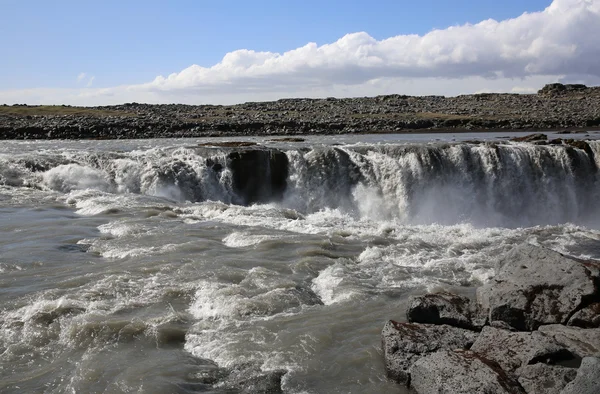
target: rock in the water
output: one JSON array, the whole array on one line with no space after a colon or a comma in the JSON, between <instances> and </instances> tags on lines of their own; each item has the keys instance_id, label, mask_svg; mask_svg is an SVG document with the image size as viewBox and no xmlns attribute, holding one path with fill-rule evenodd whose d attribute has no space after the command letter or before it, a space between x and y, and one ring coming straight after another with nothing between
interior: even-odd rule
<instances>
[{"instance_id":1,"label":"rock in the water","mask_svg":"<svg viewBox=\"0 0 600 394\"><path fill-rule=\"evenodd\" d=\"M577 327L572 327L560 325L548 325L539 328L539 332L551 337L562 346L563 346L575 355L581 358L589 356L600 356L600 328L590 329L585 329Z\"/></svg>"},{"instance_id":2,"label":"rock in the water","mask_svg":"<svg viewBox=\"0 0 600 394\"><path fill-rule=\"evenodd\" d=\"M600 393L600 358L594 357L587 357L582 360L581 365L574 380L567 385L561 393L562 394L596 394Z\"/></svg>"},{"instance_id":3,"label":"rock in the water","mask_svg":"<svg viewBox=\"0 0 600 394\"><path fill-rule=\"evenodd\" d=\"M417 393L422 394L436 393L440 394L481 393L493 394L508 393L526 393L517 381L503 370L498 364L481 356L474 352L466 350L460 351L442 350L424 357L416 361L410 370L411 376L411 385Z\"/></svg>"},{"instance_id":4,"label":"rock in the water","mask_svg":"<svg viewBox=\"0 0 600 394\"><path fill-rule=\"evenodd\" d=\"M382 345L386 369L388 377L400 383L408 385L410 381L409 369L419 358L442 349L465 349L470 347L477 336L477 332L445 325L434 325L422 324L400 323L390 320L385 325L382 331Z\"/></svg>"},{"instance_id":5,"label":"rock in the water","mask_svg":"<svg viewBox=\"0 0 600 394\"><path fill-rule=\"evenodd\" d=\"M535 133L537 134L526 135L528 136L518 137L512 138L512 141L519 142L527 142L542 141L546 141L547 139L547 135L540 133Z\"/></svg>"},{"instance_id":6,"label":"rock in the water","mask_svg":"<svg viewBox=\"0 0 600 394\"><path fill-rule=\"evenodd\" d=\"M506 371L511 373L522 367L538 362L549 363L554 363L558 361L574 359L574 355L562 346L554 339L539 332L513 332L486 326L476 340L471 349L486 358L495 361Z\"/></svg>"},{"instance_id":7,"label":"rock in the water","mask_svg":"<svg viewBox=\"0 0 600 394\"><path fill-rule=\"evenodd\" d=\"M407 311L407 318L409 322L435 324L446 324L457 327L469 329L481 329L485 322L485 318L478 317L476 312L470 302L469 298L446 292L440 292L433 294L429 294L412 298L411 303Z\"/></svg>"},{"instance_id":8,"label":"rock in the water","mask_svg":"<svg viewBox=\"0 0 600 394\"><path fill-rule=\"evenodd\" d=\"M592 261L584 262L541 247L526 244L516 247L500 259L497 268L497 274L493 280L478 289L478 300L483 309L489 309L489 322L500 320L519 330L534 330L544 324L566 324L572 315L589 299L597 296L598 289L595 285L599 278L598 271L600 263Z\"/></svg>"},{"instance_id":9,"label":"rock in the water","mask_svg":"<svg viewBox=\"0 0 600 394\"><path fill-rule=\"evenodd\" d=\"M560 394L561 390L570 382L574 380L578 370L574 368L568 368L560 366L539 363L521 367L517 373L519 382L524 389L529 394Z\"/></svg>"},{"instance_id":10,"label":"rock in the water","mask_svg":"<svg viewBox=\"0 0 600 394\"><path fill-rule=\"evenodd\" d=\"M281 380L287 371L283 370L266 371L266 372L261 371L253 367L250 367L232 371L226 380L217 386L235 390L235 392L242 394L279 394L283 393L281 386Z\"/></svg>"},{"instance_id":11,"label":"rock in the water","mask_svg":"<svg viewBox=\"0 0 600 394\"><path fill-rule=\"evenodd\" d=\"M585 328L600 328L600 302L596 302L591 304L575 313L568 321L567 325L571 326L575 326Z\"/></svg>"}]
</instances>

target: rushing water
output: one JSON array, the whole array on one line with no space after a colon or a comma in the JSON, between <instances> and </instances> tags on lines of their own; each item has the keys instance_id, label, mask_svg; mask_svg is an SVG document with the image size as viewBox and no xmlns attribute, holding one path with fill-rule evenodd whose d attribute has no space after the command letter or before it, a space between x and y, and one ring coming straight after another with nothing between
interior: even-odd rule
<instances>
[{"instance_id":1,"label":"rushing water","mask_svg":"<svg viewBox=\"0 0 600 394\"><path fill-rule=\"evenodd\" d=\"M302 143L264 142L266 150L248 147L250 161L234 161L243 150L197 146L207 140L63 141L3 142L0 151L0 392L97 393L129 392L144 393L233 392L256 389L255 383L274 371L281 373L284 393L334 393L405 392L385 378L380 346L380 331L387 318L402 319L409 295L443 288L468 294L493 275L494 259L518 243L529 242L577 256L600 258L600 142L589 142L593 155L580 149L498 141L493 134L462 135L312 137ZM472 137L490 141L486 143L465 142Z\"/></svg>"}]
</instances>

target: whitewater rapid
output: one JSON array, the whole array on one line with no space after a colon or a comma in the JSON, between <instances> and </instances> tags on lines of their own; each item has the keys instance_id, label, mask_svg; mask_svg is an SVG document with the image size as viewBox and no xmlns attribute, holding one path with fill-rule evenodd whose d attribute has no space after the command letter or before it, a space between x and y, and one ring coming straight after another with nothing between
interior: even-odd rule
<instances>
[{"instance_id":1,"label":"whitewater rapid","mask_svg":"<svg viewBox=\"0 0 600 394\"><path fill-rule=\"evenodd\" d=\"M579 257L600 258L600 177L600 142L588 141L589 150L560 145L540 145L495 140L493 135L482 142L435 141L439 136L423 136L417 141L370 141L368 136L335 142L275 143L238 148L209 147L196 140L163 141L11 142L0 148L0 366L0 392L231 392L242 388L252 380L282 374L282 390L291 393L404 392L386 379L379 347L379 333L386 319L402 320L408 296L444 288L472 296L474 288L493 277L495 258L520 243L533 243Z\"/></svg>"}]
</instances>

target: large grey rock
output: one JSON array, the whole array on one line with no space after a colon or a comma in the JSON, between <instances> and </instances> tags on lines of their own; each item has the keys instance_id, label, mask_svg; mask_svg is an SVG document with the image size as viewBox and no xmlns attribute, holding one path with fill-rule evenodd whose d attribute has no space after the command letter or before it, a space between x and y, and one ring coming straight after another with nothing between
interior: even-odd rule
<instances>
[{"instance_id":1,"label":"large grey rock","mask_svg":"<svg viewBox=\"0 0 600 394\"><path fill-rule=\"evenodd\" d=\"M429 294L421 296L413 297L407 311L407 318L409 322L435 324L447 324L453 326L462 328L480 330L485 323L485 316L478 315L475 306L471 302L469 298L451 293L447 292L438 292L440 293Z\"/></svg>"},{"instance_id":2,"label":"large grey rock","mask_svg":"<svg viewBox=\"0 0 600 394\"><path fill-rule=\"evenodd\" d=\"M484 310L489 310L489 322L501 320L519 330L536 330L540 325L553 324L566 324L570 317L582 307L591 298L598 296L598 290L594 282L600 280L600 262L583 261L568 257L545 248L525 244L516 247L500 259L497 265L497 273L494 279L484 286L478 289L477 294L479 303Z\"/></svg>"},{"instance_id":3,"label":"large grey rock","mask_svg":"<svg viewBox=\"0 0 600 394\"><path fill-rule=\"evenodd\" d=\"M561 393L562 394L596 394L600 393L600 358L594 357L587 357L582 360L581 365L574 380L567 385Z\"/></svg>"},{"instance_id":4,"label":"large grey rock","mask_svg":"<svg viewBox=\"0 0 600 394\"><path fill-rule=\"evenodd\" d=\"M538 331L554 339L558 343L563 346L575 355L581 358L589 356L600 356L600 328L590 329L585 329L577 327L572 327L560 325L549 325L540 327Z\"/></svg>"},{"instance_id":5,"label":"large grey rock","mask_svg":"<svg viewBox=\"0 0 600 394\"><path fill-rule=\"evenodd\" d=\"M595 302L576 312L568 321L567 325L571 326L575 326L585 328L600 328L600 302Z\"/></svg>"},{"instance_id":6,"label":"large grey rock","mask_svg":"<svg viewBox=\"0 0 600 394\"><path fill-rule=\"evenodd\" d=\"M577 369L539 363L538 364L528 365L521 368L517 371L518 380L521 385L528 394L560 394L561 390L570 382L574 380L577 373Z\"/></svg>"},{"instance_id":7,"label":"large grey rock","mask_svg":"<svg viewBox=\"0 0 600 394\"><path fill-rule=\"evenodd\" d=\"M462 349L469 348L475 340L477 333L472 331L445 325L437 325L402 323L390 320L385 325L382 331L382 346L387 375L390 379L408 385L410 381L410 375L408 371L415 361L424 356L442 349Z\"/></svg>"},{"instance_id":8,"label":"large grey rock","mask_svg":"<svg viewBox=\"0 0 600 394\"><path fill-rule=\"evenodd\" d=\"M496 363L483 357L472 351L461 351L441 350L435 353L423 357L416 361L410 370L411 376L411 385L417 393L422 394L436 393L440 394L483 393L489 394L512 393L526 393L516 379L508 374Z\"/></svg>"},{"instance_id":9,"label":"large grey rock","mask_svg":"<svg viewBox=\"0 0 600 394\"><path fill-rule=\"evenodd\" d=\"M524 366L538 362L553 363L558 361L574 359L574 355L554 339L539 332L512 332L488 326L486 326L476 340L470 350L478 353L487 359L495 361L506 371L511 373Z\"/></svg>"}]
</instances>

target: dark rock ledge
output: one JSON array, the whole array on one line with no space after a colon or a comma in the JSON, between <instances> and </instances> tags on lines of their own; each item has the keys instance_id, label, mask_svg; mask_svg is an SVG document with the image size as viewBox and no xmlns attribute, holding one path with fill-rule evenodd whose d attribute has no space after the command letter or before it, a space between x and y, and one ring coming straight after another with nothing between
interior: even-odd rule
<instances>
[{"instance_id":1,"label":"dark rock ledge","mask_svg":"<svg viewBox=\"0 0 600 394\"><path fill-rule=\"evenodd\" d=\"M382 346L388 378L412 388L418 394L441 393L461 393L600 394L600 262L573 258L539 246L524 244L516 247L497 260L495 279L477 289L477 300L473 303L469 298L445 292L414 297L407 311L407 323L389 320L382 330Z\"/></svg>"}]
</instances>

